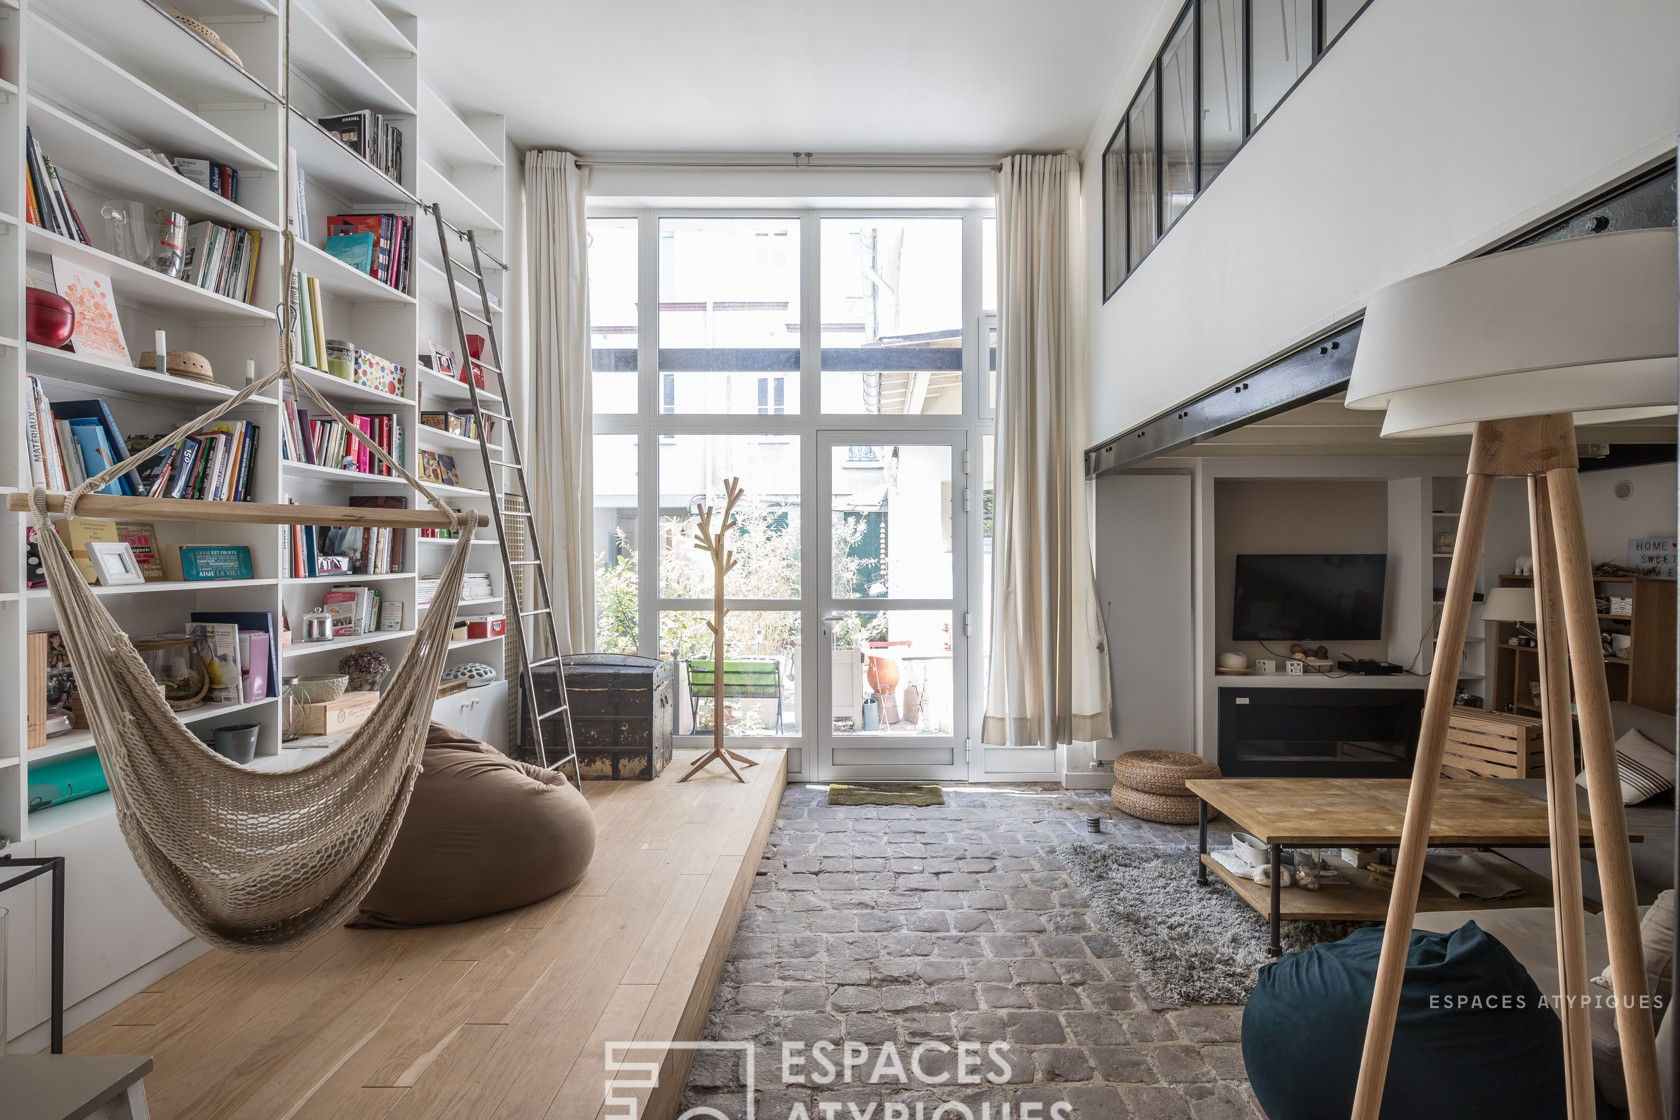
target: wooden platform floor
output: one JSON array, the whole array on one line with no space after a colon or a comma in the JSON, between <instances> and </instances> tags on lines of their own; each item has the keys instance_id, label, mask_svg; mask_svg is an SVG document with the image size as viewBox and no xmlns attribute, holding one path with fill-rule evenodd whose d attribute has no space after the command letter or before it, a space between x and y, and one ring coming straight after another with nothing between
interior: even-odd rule
<instances>
[{"instance_id":1,"label":"wooden platform floor","mask_svg":"<svg viewBox=\"0 0 1680 1120\"><path fill-rule=\"evenodd\" d=\"M467 923L411 931L337 930L297 952L259 956L210 952L73 1034L66 1042L72 1052L152 1055L156 1068L145 1084L155 1120L539 1120L575 1120L603 1115L605 1042L694 1040L700 1032L786 782L786 753L760 750L744 787L717 768L683 785L684 751L655 782L587 782L584 789L597 814L598 846L586 879L567 892L528 908ZM692 1052L671 1052L641 1117L672 1117Z\"/></svg>"}]
</instances>

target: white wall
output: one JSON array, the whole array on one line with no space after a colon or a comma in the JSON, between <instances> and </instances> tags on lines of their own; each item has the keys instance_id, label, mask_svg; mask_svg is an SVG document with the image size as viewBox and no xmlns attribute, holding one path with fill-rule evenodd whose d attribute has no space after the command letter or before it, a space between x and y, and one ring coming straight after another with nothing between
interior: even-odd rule
<instances>
[{"instance_id":1,"label":"white wall","mask_svg":"<svg viewBox=\"0 0 1680 1120\"><path fill-rule=\"evenodd\" d=\"M1675 464L1658 464L1619 470L1590 471L1580 475L1590 560L1625 563L1629 538L1676 534L1677 477ZM1495 485L1487 536L1487 570L1492 577L1513 571L1515 557L1531 554L1526 485L1521 479L1499 479ZM1626 499L1617 498L1614 491L1620 481L1629 482L1632 491Z\"/></svg>"},{"instance_id":2,"label":"white wall","mask_svg":"<svg viewBox=\"0 0 1680 1120\"><path fill-rule=\"evenodd\" d=\"M1093 359L1090 426L1093 440L1124 430L1357 314L1374 291L1392 281L1464 256L1673 151L1680 86L1680 3L1655 0L1375 0L1106 305L1101 300L1100 160L1102 148L1150 60L1139 56L1122 75L1086 151L1086 193ZM1158 47L1179 4L1163 3L1146 48Z\"/></svg>"}]
</instances>

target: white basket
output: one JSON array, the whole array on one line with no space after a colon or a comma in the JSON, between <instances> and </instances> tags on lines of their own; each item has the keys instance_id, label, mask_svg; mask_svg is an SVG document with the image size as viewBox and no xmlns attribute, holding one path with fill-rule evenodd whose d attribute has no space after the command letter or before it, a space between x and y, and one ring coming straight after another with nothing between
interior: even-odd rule
<instances>
[{"instance_id":1,"label":"white basket","mask_svg":"<svg viewBox=\"0 0 1680 1120\"><path fill-rule=\"evenodd\" d=\"M1611 596L1609 600L1609 609L1607 613L1614 616L1631 617L1633 610L1633 601L1632 597Z\"/></svg>"}]
</instances>

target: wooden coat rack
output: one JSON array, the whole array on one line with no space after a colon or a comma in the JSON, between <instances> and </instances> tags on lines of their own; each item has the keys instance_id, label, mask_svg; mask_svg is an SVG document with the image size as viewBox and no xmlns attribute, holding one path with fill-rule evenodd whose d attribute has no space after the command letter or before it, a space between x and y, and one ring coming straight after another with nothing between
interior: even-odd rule
<instances>
[{"instance_id":1,"label":"wooden coat rack","mask_svg":"<svg viewBox=\"0 0 1680 1120\"><path fill-rule=\"evenodd\" d=\"M725 619L728 611L725 605L725 576L735 567L736 559L726 545L726 534L739 526L734 511L743 493L737 476L724 482L726 501L718 528L713 530L715 507L706 505L699 520L694 548L707 553L712 559L714 575L713 619L706 623L713 636L713 747L697 760L678 782L686 782L715 760L722 762L737 781L746 782L734 763L748 767L757 765L756 760L725 747L724 711Z\"/></svg>"}]
</instances>

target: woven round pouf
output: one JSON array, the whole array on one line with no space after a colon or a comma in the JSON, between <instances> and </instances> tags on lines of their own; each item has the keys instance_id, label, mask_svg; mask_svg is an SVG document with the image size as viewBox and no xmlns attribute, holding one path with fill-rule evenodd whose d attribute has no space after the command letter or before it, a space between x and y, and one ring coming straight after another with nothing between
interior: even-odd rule
<instances>
[{"instance_id":1,"label":"woven round pouf","mask_svg":"<svg viewBox=\"0 0 1680 1120\"><path fill-rule=\"evenodd\" d=\"M1197 755L1183 752L1156 750L1144 750L1122 754L1112 763L1117 784L1136 791L1182 798L1187 796L1185 786L1187 780L1220 777L1218 765Z\"/></svg>"},{"instance_id":2,"label":"woven round pouf","mask_svg":"<svg viewBox=\"0 0 1680 1120\"><path fill-rule=\"evenodd\" d=\"M1173 796L1140 791L1116 783L1111 790L1112 800L1121 811L1133 817L1150 822L1180 825L1198 823L1198 799L1193 796Z\"/></svg>"}]
</instances>

